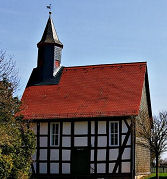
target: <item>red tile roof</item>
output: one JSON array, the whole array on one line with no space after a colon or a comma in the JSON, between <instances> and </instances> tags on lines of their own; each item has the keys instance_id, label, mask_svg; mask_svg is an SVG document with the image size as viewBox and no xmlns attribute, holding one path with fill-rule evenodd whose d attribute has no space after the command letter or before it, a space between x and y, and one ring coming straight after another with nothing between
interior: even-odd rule
<instances>
[{"instance_id":1,"label":"red tile roof","mask_svg":"<svg viewBox=\"0 0 167 179\"><path fill-rule=\"evenodd\" d=\"M26 119L40 119L63 118L89 117L108 116L122 116L137 115L139 111L140 103L142 92L143 85L145 77L146 69L146 62L140 63L115 64L107 65L80 66L76 67L64 67L60 81L58 85L52 85L30 86L25 89L22 99L22 113Z\"/></svg>"}]
</instances>

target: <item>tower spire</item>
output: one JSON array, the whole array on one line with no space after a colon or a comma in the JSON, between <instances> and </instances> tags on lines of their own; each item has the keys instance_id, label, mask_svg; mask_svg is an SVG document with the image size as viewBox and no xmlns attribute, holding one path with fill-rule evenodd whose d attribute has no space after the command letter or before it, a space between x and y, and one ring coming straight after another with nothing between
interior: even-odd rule
<instances>
[{"instance_id":1,"label":"tower spire","mask_svg":"<svg viewBox=\"0 0 167 179\"><path fill-rule=\"evenodd\" d=\"M38 58L37 67L39 70L41 75L41 79L42 81L46 81L54 77L57 73L61 66L61 55L63 47L63 45L60 41L56 32L51 16L51 3L50 5L46 7L50 10L49 12L49 16L44 32L40 41L37 45L38 49Z\"/></svg>"},{"instance_id":2,"label":"tower spire","mask_svg":"<svg viewBox=\"0 0 167 179\"><path fill-rule=\"evenodd\" d=\"M51 17L51 10L49 13L49 16L46 27L45 28L43 35L40 42L36 45L39 47L41 45L49 43L47 44L54 44L62 48L63 48L63 45L60 41L57 34L56 30L54 26L54 24Z\"/></svg>"}]
</instances>

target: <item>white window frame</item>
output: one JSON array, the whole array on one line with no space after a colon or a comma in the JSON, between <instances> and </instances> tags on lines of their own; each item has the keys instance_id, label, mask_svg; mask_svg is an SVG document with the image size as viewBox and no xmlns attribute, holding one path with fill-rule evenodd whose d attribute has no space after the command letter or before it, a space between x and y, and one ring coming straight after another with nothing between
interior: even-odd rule
<instances>
[{"instance_id":1,"label":"white window frame","mask_svg":"<svg viewBox=\"0 0 167 179\"><path fill-rule=\"evenodd\" d=\"M109 145L112 146L119 146L119 121L110 121L109 124ZM113 135L117 134L117 144L111 144L111 124L113 123L117 123L118 127L118 129L117 133L112 133Z\"/></svg>"},{"instance_id":2,"label":"white window frame","mask_svg":"<svg viewBox=\"0 0 167 179\"><path fill-rule=\"evenodd\" d=\"M52 122L51 124L50 122L50 146L59 146L60 138L60 123L56 122ZM54 134L51 132L53 132L52 129L53 124L54 125L58 125L58 132ZM52 144L53 135L54 136L58 136L58 144Z\"/></svg>"}]
</instances>

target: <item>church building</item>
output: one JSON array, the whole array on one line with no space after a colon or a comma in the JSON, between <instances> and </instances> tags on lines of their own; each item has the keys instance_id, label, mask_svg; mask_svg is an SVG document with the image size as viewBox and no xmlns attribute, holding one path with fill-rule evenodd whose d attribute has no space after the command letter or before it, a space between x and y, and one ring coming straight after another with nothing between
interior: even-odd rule
<instances>
[{"instance_id":1,"label":"church building","mask_svg":"<svg viewBox=\"0 0 167 179\"><path fill-rule=\"evenodd\" d=\"M31 126L36 136L36 152L33 156L33 175L37 178L76 178L135 179L142 175L146 175L150 173L150 150L137 144L136 130L138 117L141 111L145 111L151 120L152 116L150 98L147 68L146 62L110 64L66 67L61 65L61 56L63 45L60 41L56 32L52 19L50 15L41 40L37 45L38 49L38 54L37 67L33 70L22 97L22 110L21 112L24 116L24 120L31 120Z\"/></svg>"}]
</instances>

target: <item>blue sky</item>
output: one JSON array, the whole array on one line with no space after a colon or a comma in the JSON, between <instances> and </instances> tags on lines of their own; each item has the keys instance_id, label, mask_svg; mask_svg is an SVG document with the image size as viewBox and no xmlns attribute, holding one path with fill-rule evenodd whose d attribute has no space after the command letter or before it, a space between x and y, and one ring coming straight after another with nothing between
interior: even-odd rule
<instances>
[{"instance_id":1,"label":"blue sky","mask_svg":"<svg viewBox=\"0 0 167 179\"><path fill-rule=\"evenodd\" d=\"M72 66L94 64L105 64L143 61L147 61L148 65L151 98L153 114L156 114L160 111L167 110L167 85L166 81L167 75L167 9L167 0L90 0L24 0L20 1L16 0L2 0L0 8L0 49L6 50L8 54L12 55L16 61L21 80L21 89L17 94L21 96L33 68L36 67L37 55L37 49L36 44L39 42L45 27L48 17L48 11L45 6L52 3L53 8L53 12L52 16L59 38L64 45L62 60L62 65L67 66Z\"/></svg>"},{"instance_id":2,"label":"blue sky","mask_svg":"<svg viewBox=\"0 0 167 179\"><path fill-rule=\"evenodd\" d=\"M167 76L167 6L167 0L92 0L24 0L20 1L16 0L2 0L0 8L0 49L6 50L8 55L12 55L16 61L21 81L21 88L17 95L21 96L32 70L36 66L37 58L37 49L36 45L40 40L48 18L48 11L45 7L52 2L53 12L52 16L59 38L64 45L62 60L63 66L72 66L94 64L102 64L121 63L143 61L147 61L148 65L151 98L153 114L156 114L160 111L167 110L167 84L166 80Z\"/></svg>"}]
</instances>

